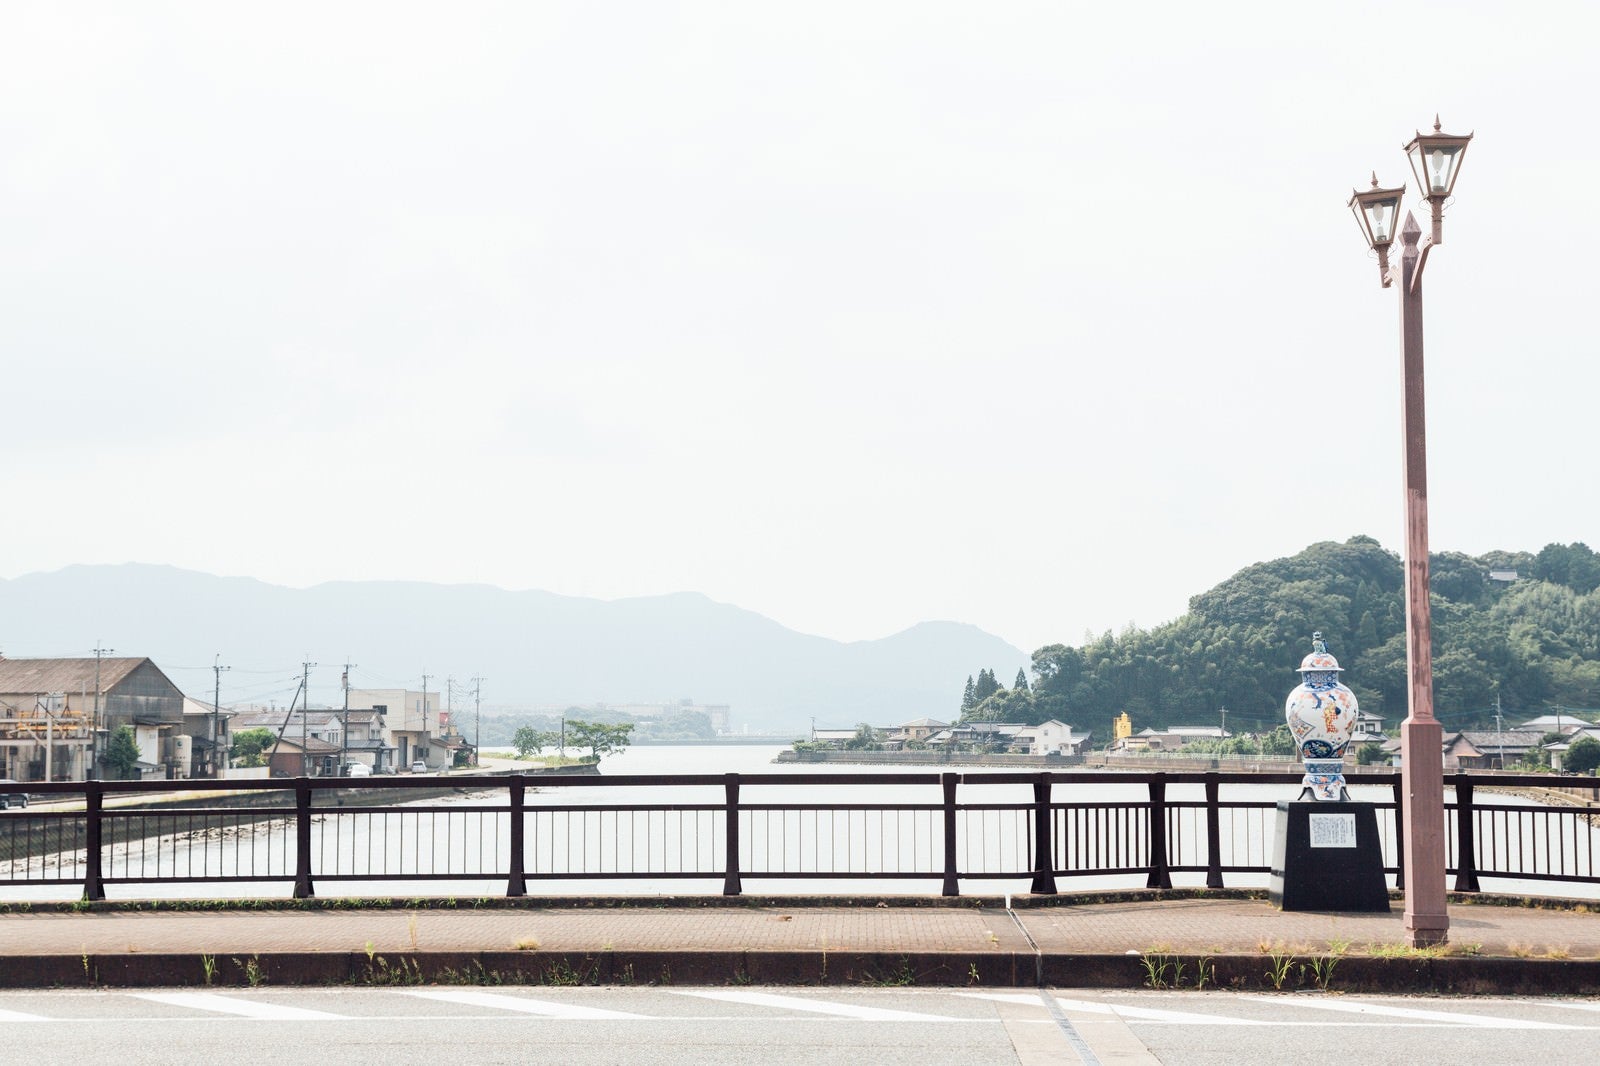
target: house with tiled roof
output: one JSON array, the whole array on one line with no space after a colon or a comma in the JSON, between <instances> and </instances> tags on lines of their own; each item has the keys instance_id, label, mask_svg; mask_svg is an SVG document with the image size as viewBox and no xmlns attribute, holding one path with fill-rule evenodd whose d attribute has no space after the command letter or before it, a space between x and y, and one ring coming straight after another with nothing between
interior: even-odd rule
<instances>
[{"instance_id":1,"label":"house with tiled roof","mask_svg":"<svg viewBox=\"0 0 1600 1066\"><path fill-rule=\"evenodd\" d=\"M187 776L190 766L182 754L185 718L183 694L148 657L101 657L30 659L0 658L0 776L24 782L51 780L66 781L107 776L108 768L101 763L107 737L123 725L133 730L145 777Z\"/></svg>"}]
</instances>

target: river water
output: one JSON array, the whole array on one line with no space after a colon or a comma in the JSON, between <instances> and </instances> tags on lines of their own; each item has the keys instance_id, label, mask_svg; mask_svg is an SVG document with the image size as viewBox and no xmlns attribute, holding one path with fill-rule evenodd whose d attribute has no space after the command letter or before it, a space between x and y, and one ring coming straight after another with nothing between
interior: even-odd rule
<instances>
[{"instance_id":1,"label":"river water","mask_svg":"<svg viewBox=\"0 0 1600 1066\"><path fill-rule=\"evenodd\" d=\"M700 746L636 746L604 759L600 777L579 788L530 790L527 854L529 896L718 894L724 886L721 813L684 808L721 806L722 786L665 786L649 790L606 784L605 778L626 775L780 774L803 777L852 773L905 776L955 770L983 774L986 768L773 763L780 746L708 745ZM744 895L937 895L942 885L938 878L866 879L858 871L925 871L936 867L942 848L942 816L938 810L894 814L875 811L873 805L941 804L938 784L766 786L745 782L740 802L819 808L754 813L741 823L741 867L804 872L805 879L743 877ZM321 811L312 832L316 869L358 876L380 870L417 874L505 870L509 865L508 820L481 808L504 805L504 793L483 793L399 804L380 816ZM282 834L261 823L230 830L225 844L175 834L158 848L134 844L108 854L105 875L274 873L271 881L107 884L107 898L271 898L291 895L293 862ZM965 816L958 853L962 872L1025 871L1030 859L1026 813L990 812ZM316 879L318 897L486 897L506 893L502 877L399 880ZM1271 858L1272 810L1235 814L1223 829L1232 864L1266 864ZM1054 802L1083 803L1145 799L1144 784L1055 785ZM1178 811L1177 864L1194 863L1204 840L1203 811ZM963 785L960 801L1027 805L1033 798L1027 785ZM11 900L74 900L82 893L77 885L0 885L0 898ZM1273 803L1297 796L1292 784L1223 785L1222 799ZM1598 897L1586 887L1484 879L1484 891ZM1059 877L1060 891L1143 887L1144 874ZM1029 877L962 878L963 895L1023 894L1029 890ZM555 803L596 807L652 804L657 810L638 815L543 810ZM1201 785L1175 785L1168 788L1168 802L1203 800ZM599 880L566 880L559 875L579 868L612 870L621 876ZM1228 887L1266 887L1267 875L1229 873ZM1353 799L1383 802L1393 798L1388 788L1357 787ZM647 875L664 869L700 869L706 876L678 879ZM1203 886L1204 873L1173 873L1175 886ZM1393 862L1393 843L1381 812L1385 851ZM412 809L419 807L450 808L437 814Z\"/></svg>"}]
</instances>

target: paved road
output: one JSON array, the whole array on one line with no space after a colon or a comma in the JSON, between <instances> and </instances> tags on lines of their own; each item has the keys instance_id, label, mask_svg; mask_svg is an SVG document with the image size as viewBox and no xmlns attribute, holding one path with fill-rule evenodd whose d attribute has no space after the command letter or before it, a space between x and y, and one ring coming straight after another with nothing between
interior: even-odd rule
<instances>
[{"instance_id":1,"label":"paved road","mask_svg":"<svg viewBox=\"0 0 1600 1066\"><path fill-rule=\"evenodd\" d=\"M470 1066L555 1061L582 1066L593 1064L864 1066L935 1063L951 1066L1078 1064L1099 1066L1328 1063L1424 1063L1523 1064L1542 1057L1561 1062L1600 1062L1600 1002L1566 999L1474 999L1210 993L878 989L708 988L540 988L419 986L400 988L261 988L232 990L46 991L0 993L0 1019L6 1034L5 1062L109 1061L111 1047L120 1066L215 1060L238 1066L325 1062L349 1066Z\"/></svg>"}]
</instances>

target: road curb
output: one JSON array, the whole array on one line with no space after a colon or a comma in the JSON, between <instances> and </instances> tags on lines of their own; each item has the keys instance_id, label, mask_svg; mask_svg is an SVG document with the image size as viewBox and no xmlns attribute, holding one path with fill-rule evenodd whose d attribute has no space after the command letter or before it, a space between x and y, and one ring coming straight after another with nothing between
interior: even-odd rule
<instances>
[{"instance_id":1,"label":"road curb","mask_svg":"<svg viewBox=\"0 0 1600 1066\"><path fill-rule=\"evenodd\" d=\"M587 952L494 950L423 952L360 952L160 953L17 956L0 959L0 989L87 988L464 985L600 986L753 985L886 987L1075 988L1484 995L1600 995L1600 961L1486 957L1098 954L740 950L699 951L635 950Z\"/></svg>"}]
</instances>

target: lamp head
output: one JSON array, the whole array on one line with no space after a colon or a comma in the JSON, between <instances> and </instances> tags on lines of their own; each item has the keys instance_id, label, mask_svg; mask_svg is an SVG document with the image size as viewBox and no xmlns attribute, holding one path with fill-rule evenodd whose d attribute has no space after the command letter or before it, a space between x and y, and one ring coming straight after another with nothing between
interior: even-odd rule
<instances>
[{"instance_id":1,"label":"lamp head","mask_svg":"<svg viewBox=\"0 0 1600 1066\"><path fill-rule=\"evenodd\" d=\"M1418 133L1404 146L1423 197L1434 203L1441 203L1451 195L1472 134L1461 136L1442 133L1437 115L1431 134Z\"/></svg>"},{"instance_id":2,"label":"lamp head","mask_svg":"<svg viewBox=\"0 0 1600 1066\"><path fill-rule=\"evenodd\" d=\"M1374 172L1371 181L1371 188L1364 191L1353 191L1349 205L1370 248L1384 254L1396 236L1399 208L1406 187L1381 188Z\"/></svg>"}]
</instances>

